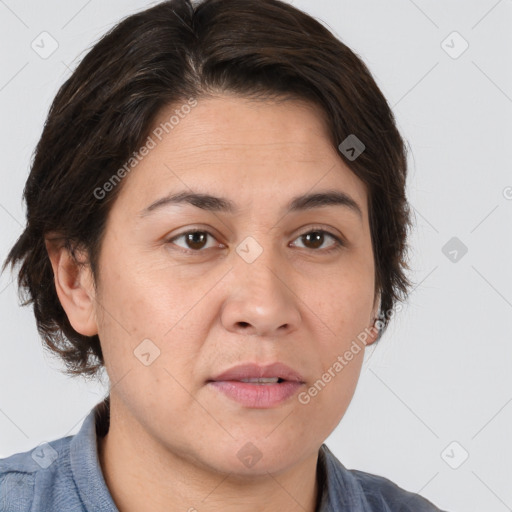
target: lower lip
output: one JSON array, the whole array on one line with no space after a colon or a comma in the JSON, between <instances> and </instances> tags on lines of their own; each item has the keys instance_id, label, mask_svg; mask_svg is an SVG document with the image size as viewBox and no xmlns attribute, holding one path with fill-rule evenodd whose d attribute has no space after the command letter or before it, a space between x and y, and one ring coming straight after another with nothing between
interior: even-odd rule
<instances>
[{"instance_id":1,"label":"lower lip","mask_svg":"<svg viewBox=\"0 0 512 512\"><path fill-rule=\"evenodd\" d=\"M247 407L256 408L270 408L280 404L296 394L303 384L299 382L286 381L281 383L271 384L256 384L237 381L211 381L210 384L230 398Z\"/></svg>"}]
</instances>

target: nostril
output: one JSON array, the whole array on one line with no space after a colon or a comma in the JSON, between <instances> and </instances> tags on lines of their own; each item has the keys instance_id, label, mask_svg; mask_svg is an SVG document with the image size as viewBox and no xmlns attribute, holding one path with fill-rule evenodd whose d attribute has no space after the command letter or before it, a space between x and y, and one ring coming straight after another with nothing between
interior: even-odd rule
<instances>
[{"instance_id":1,"label":"nostril","mask_svg":"<svg viewBox=\"0 0 512 512\"><path fill-rule=\"evenodd\" d=\"M238 322L238 325L242 327L244 327L244 328L249 326L249 323L245 322Z\"/></svg>"}]
</instances>

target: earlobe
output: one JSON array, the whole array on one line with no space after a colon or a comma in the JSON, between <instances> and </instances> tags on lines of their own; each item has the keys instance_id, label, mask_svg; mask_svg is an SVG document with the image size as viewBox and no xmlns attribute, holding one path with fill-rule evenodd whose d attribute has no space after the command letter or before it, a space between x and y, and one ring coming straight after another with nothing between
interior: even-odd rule
<instances>
[{"instance_id":1,"label":"earlobe","mask_svg":"<svg viewBox=\"0 0 512 512\"><path fill-rule=\"evenodd\" d=\"M95 312L95 294L93 277L84 252L75 250L71 253L66 247L46 238L45 244L52 265L56 290L58 297L72 327L79 333L86 336L92 336L98 333Z\"/></svg>"},{"instance_id":2,"label":"earlobe","mask_svg":"<svg viewBox=\"0 0 512 512\"><path fill-rule=\"evenodd\" d=\"M377 317L375 317L373 323L368 329L368 337L365 342L366 347L367 346L372 345L377 339L379 335L381 322L380 321Z\"/></svg>"},{"instance_id":3,"label":"earlobe","mask_svg":"<svg viewBox=\"0 0 512 512\"><path fill-rule=\"evenodd\" d=\"M375 298L374 302L374 306L373 310L371 314L371 324L368 329L368 337L365 343L368 346L374 343L378 339L380 331L382 327L382 322L378 313L380 309L380 303L381 297L380 292Z\"/></svg>"}]
</instances>

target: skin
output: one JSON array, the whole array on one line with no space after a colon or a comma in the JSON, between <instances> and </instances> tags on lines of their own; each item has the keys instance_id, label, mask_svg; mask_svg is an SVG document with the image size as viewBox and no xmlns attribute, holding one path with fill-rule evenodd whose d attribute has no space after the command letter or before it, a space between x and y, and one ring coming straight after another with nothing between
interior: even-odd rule
<instances>
[{"instance_id":1,"label":"skin","mask_svg":"<svg viewBox=\"0 0 512 512\"><path fill-rule=\"evenodd\" d=\"M78 267L66 250L48 244L58 295L73 327L83 335L99 334L111 387L111 419L109 433L97 443L105 480L120 511L235 511L243 504L244 511L314 511L317 496L316 467L319 447L343 418L355 390L365 351L361 350L306 406L294 396L274 408L246 408L210 387L205 381L239 363L253 362L263 364L282 361L303 375L306 391L348 349L359 333L373 325L378 305L374 292L374 265L365 186L344 163L329 140L327 129L317 108L301 101L262 102L225 94L198 100L198 104L124 179L122 190L110 213L100 258L100 275L95 287L89 267ZM139 212L168 193L191 190L231 199L240 210L236 213L206 211L190 204L169 205L141 218ZM287 214L284 207L296 195L333 189L349 194L362 209L362 217L344 206L332 205ZM151 339L161 354L146 367L133 353L143 339ZM250 264L235 250L250 235L264 251ZM263 457L250 468L242 464L236 453L249 441L255 445ZM336 241L327 234L319 243L301 236L322 229L342 238L345 246L327 253ZM192 229L201 229L211 234L191 244L182 235ZM175 106L161 111L161 120L169 119ZM377 333L366 341L371 345Z\"/></svg>"}]
</instances>

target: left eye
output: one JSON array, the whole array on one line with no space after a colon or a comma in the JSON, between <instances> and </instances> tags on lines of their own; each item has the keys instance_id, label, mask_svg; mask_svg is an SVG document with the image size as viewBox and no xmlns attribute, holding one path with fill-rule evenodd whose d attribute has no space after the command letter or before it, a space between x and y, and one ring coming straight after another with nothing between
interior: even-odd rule
<instances>
[{"instance_id":1,"label":"left eye","mask_svg":"<svg viewBox=\"0 0 512 512\"><path fill-rule=\"evenodd\" d=\"M316 250L324 244L326 237L334 240L334 243L330 245L327 249L323 248L327 252L341 247L343 244L339 238L328 232L323 230L313 230L315 231L310 231L299 236L296 240L305 240L307 244L311 244L314 246L305 248L310 249Z\"/></svg>"}]
</instances>

